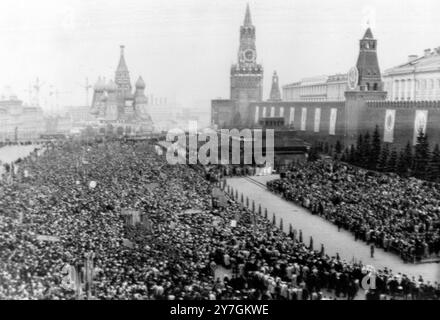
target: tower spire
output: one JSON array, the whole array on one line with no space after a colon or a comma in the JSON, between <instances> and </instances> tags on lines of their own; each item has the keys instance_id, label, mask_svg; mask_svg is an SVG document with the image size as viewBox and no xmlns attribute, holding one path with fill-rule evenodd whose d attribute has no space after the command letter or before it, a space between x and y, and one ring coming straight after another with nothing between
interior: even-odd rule
<instances>
[{"instance_id":1,"label":"tower spire","mask_svg":"<svg viewBox=\"0 0 440 320\"><path fill-rule=\"evenodd\" d=\"M252 24L250 9L249 4L248 2L246 6L246 11L245 15L244 24L245 28L247 26L251 26Z\"/></svg>"},{"instance_id":2,"label":"tower spire","mask_svg":"<svg viewBox=\"0 0 440 320\"><path fill-rule=\"evenodd\" d=\"M356 66L358 70L359 76L358 83L362 91L382 91L382 85L381 74L378 61L377 52L377 40L373 36L371 29L368 27L363 37L360 41L360 49L358 58Z\"/></svg>"},{"instance_id":3,"label":"tower spire","mask_svg":"<svg viewBox=\"0 0 440 320\"><path fill-rule=\"evenodd\" d=\"M279 81L278 76L276 71L274 71L272 79L272 86L271 88L269 101L281 101L281 95L279 87Z\"/></svg>"},{"instance_id":4,"label":"tower spire","mask_svg":"<svg viewBox=\"0 0 440 320\"><path fill-rule=\"evenodd\" d=\"M126 46L122 45L120 47L120 58L118 66L115 73L115 78L114 82L116 83L118 90L117 95L120 103L122 104L124 98L130 95L131 91L131 84L129 72L125 60L124 50Z\"/></svg>"},{"instance_id":5,"label":"tower spire","mask_svg":"<svg viewBox=\"0 0 440 320\"><path fill-rule=\"evenodd\" d=\"M125 60L124 51L125 47L124 45L120 45L120 60L118 66L118 71L128 71L128 69Z\"/></svg>"}]
</instances>

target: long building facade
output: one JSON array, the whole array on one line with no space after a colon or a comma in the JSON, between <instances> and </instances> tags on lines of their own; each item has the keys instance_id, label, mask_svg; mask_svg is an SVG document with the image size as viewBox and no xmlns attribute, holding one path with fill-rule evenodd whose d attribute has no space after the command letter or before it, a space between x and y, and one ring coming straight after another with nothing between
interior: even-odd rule
<instances>
[{"instance_id":1,"label":"long building facade","mask_svg":"<svg viewBox=\"0 0 440 320\"><path fill-rule=\"evenodd\" d=\"M408 61L395 67L389 69L384 72L384 76L385 88L388 93L388 100L393 101L435 101L440 100L440 47L433 49L425 49L423 56L411 55L408 57Z\"/></svg>"},{"instance_id":2,"label":"long building facade","mask_svg":"<svg viewBox=\"0 0 440 320\"><path fill-rule=\"evenodd\" d=\"M345 92L347 89L347 74L336 74L334 75L305 78L300 81L283 86L283 100L286 101L345 101Z\"/></svg>"},{"instance_id":3,"label":"long building facade","mask_svg":"<svg viewBox=\"0 0 440 320\"><path fill-rule=\"evenodd\" d=\"M3 97L0 101L0 141L22 141L39 139L41 134L45 133L45 123L43 115L43 110L38 106L34 106L26 105L14 95L7 97Z\"/></svg>"}]
</instances>

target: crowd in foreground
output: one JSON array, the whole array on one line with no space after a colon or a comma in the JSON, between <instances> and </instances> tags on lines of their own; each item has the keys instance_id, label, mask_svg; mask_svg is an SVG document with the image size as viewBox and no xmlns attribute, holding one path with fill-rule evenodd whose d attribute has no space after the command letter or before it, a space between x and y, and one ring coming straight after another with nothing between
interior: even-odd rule
<instances>
[{"instance_id":1,"label":"crowd in foreground","mask_svg":"<svg viewBox=\"0 0 440 320\"><path fill-rule=\"evenodd\" d=\"M417 262L425 259L440 258L440 187L436 184L413 179L402 178L395 175L386 175L368 171L330 160L319 160L321 161L299 163L283 174L283 178L268 183L268 189L281 194L288 200L298 203L335 224L340 228L346 229L352 232L356 238L378 247L395 252L408 262Z\"/></svg>"},{"instance_id":2,"label":"crowd in foreground","mask_svg":"<svg viewBox=\"0 0 440 320\"><path fill-rule=\"evenodd\" d=\"M226 207L213 207L212 194L213 184L204 178L203 170L185 165L168 165L163 156L159 156L148 142L126 143L119 141L85 144L71 141L47 147L45 153L38 157L33 155L23 160L12 183L0 182L0 295L0 299L72 299L85 298L64 283L66 265L82 265L85 256L93 256L93 277L92 297L98 299L266 299L311 300L342 298L353 299L364 294L367 299L386 299L397 297L408 299L440 299L439 284L385 270L377 271L376 288L363 292L360 286L366 274L366 266L348 262L308 249L306 245L287 235L260 215L251 212L229 197ZM126 209L138 210L148 214L149 229L142 226L128 227L121 212ZM58 241L40 241L38 235L57 237ZM217 278L218 270L226 270L224 278ZM22 174L25 169L28 173L27 178ZM134 245L126 246L127 240Z\"/></svg>"}]
</instances>

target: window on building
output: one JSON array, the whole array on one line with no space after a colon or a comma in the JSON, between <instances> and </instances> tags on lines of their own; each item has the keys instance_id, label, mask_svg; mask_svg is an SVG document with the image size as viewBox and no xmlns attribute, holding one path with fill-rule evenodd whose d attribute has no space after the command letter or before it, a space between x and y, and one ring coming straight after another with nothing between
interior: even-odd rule
<instances>
[{"instance_id":1,"label":"window on building","mask_svg":"<svg viewBox=\"0 0 440 320\"><path fill-rule=\"evenodd\" d=\"M378 90L378 84L376 83L374 83L373 90L376 91Z\"/></svg>"},{"instance_id":2,"label":"window on building","mask_svg":"<svg viewBox=\"0 0 440 320\"><path fill-rule=\"evenodd\" d=\"M283 117L284 117L284 107L280 107L280 115L278 116Z\"/></svg>"},{"instance_id":3,"label":"window on building","mask_svg":"<svg viewBox=\"0 0 440 320\"><path fill-rule=\"evenodd\" d=\"M270 117L275 117L275 107L271 107L270 113Z\"/></svg>"}]
</instances>

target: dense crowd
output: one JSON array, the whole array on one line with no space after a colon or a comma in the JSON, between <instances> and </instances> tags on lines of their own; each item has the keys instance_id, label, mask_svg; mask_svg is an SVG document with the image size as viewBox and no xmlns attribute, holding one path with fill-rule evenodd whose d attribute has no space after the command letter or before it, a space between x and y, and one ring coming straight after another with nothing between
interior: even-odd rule
<instances>
[{"instance_id":1,"label":"dense crowd","mask_svg":"<svg viewBox=\"0 0 440 320\"><path fill-rule=\"evenodd\" d=\"M349 230L354 234L356 239L360 239L379 247L398 253L404 259L411 262L419 261L423 259L440 257L440 206L439 185L414 179L401 178L396 175L388 175L372 172L329 160L320 161L297 164L284 174L282 179L268 182L268 188L283 195L287 199L300 204L342 228Z\"/></svg>"},{"instance_id":2,"label":"dense crowd","mask_svg":"<svg viewBox=\"0 0 440 320\"><path fill-rule=\"evenodd\" d=\"M72 288L63 284L65 265L82 265L85 256L93 255L93 298L102 299L266 299L310 300L341 298L352 299L361 294L360 286L366 274L365 266L348 262L309 249L302 243L285 234L260 215L251 212L229 197L227 207L217 208L212 205L212 183L204 178L204 170L184 165L168 165L163 156L159 156L148 142L133 143L115 141L102 143L67 142L47 147L45 153L39 156L33 155L22 161L18 172L12 183L0 182L0 299L71 299L80 298ZM367 299L383 299L396 296L417 299L440 299L440 289L438 285L383 269L376 274L376 289L365 292ZM148 213L149 229L142 226L127 226L121 213L126 208ZM38 241L38 235L57 237L59 241ZM222 269L226 277L217 277ZM133 245L125 246L127 238ZM238 221L235 227L231 220Z\"/></svg>"}]
</instances>

